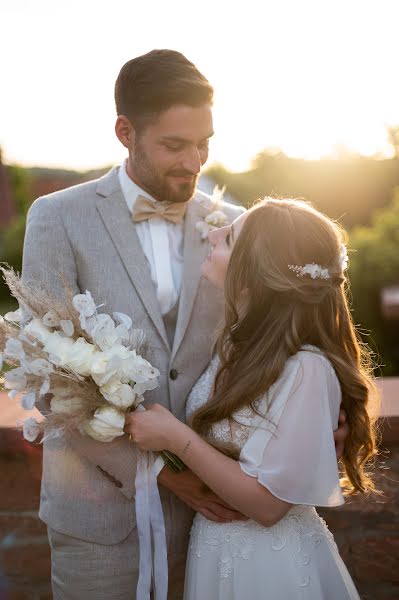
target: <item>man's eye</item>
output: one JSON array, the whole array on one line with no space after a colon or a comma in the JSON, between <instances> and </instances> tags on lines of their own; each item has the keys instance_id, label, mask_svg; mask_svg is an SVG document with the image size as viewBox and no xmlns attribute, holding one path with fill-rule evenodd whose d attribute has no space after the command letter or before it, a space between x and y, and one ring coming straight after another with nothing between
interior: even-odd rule
<instances>
[{"instance_id":1,"label":"man's eye","mask_svg":"<svg viewBox=\"0 0 399 600\"><path fill-rule=\"evenodd\" d=\"M176 152L180 151L182 148L182 146L181 145L177 145L165 144L165 146L168 150Z\"/></svg>"}]
</instances>

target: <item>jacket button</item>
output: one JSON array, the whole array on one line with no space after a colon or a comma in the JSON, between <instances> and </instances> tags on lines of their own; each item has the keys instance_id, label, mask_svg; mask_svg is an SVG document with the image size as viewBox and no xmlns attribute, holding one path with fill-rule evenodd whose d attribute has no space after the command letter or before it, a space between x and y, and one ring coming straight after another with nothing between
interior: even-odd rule
<instances>
[{"instance_id":1,"label":"jacket button","mask_svg":"<svg viewBox=\"0 0 399 600\"><path fill-rule=\"evenodd\" d=\"M176 380L178 376L178 373L176 369L171 369L169 374L171 379L174 380Z\"/></svg>"}]
</instances>

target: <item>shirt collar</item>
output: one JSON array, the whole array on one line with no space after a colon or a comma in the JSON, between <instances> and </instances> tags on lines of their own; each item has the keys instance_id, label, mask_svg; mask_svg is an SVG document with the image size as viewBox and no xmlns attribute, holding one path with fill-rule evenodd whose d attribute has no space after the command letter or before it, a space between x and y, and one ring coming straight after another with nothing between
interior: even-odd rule
<instances>
[{"instance_id":1,"label":"shirt collar","mask_svg":"<svg viewBox=\"0 0 399 600\"><path fill-rule=\"evenodd\" d=\"M130 212L132 213L135 203L139 195L143 196L153 202L156 202L154 198L147 192L138 186L129 176L127 172L127 160L126 158L120 167L118 174L120 183L125 200Z\"/></svg>"}]
</instances>

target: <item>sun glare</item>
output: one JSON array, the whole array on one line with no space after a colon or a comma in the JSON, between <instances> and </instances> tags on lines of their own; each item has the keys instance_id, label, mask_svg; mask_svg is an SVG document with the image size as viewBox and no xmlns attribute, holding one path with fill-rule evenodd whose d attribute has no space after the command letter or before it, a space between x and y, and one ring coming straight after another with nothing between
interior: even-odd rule
<instances>
[{"instance_id":1,"label":"sun glare","mask_svg":"<svg viewBox=\"0 0 399 600\"><path fill-rule=\"evenodd\" d=\"M291 156L313 159L350 153L388 156L392 151L388 143L387 126L399 124L399 86L396 75L396 26L399 8L395 1L369 2L304 0L300 3L286 0L275 2L249 0L241 9L204 0L201 10L183 18L179 0L157 4L157 19L153 19L152 8L141 7L139 21L151 23L151 27L136 27L137 10L127 0L115 0L111 13L102 2L79 3L75 0L55 7L47 0L30 3L25 0L0 9L4 35L0 41L0 52L9 59L2 66L2 88L0 118L0 144L8 162L79 168L89 168L120 162L125 153L114 136L113 84L120 67L128 59L158 46L179 49L204 72L215 88L215 137L212 143L210 160L222 163L232 170L246 169L255 155L263 149L274 147ZM162 27L167 18L171 26Z\"/></svg>"}]
</instances>

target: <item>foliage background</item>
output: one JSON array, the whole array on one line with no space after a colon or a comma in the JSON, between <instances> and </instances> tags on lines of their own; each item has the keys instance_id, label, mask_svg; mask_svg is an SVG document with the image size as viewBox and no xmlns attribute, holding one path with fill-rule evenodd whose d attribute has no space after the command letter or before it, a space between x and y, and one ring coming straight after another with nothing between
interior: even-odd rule
<instances>
[{"instance_id":1,"label":"foliage background","mask_svg":"<svg viewBox=\"0 0 399 600\"><path fill-rule=\"evenodd\" d=\"M395 157L391 159L368 158L355 155L344 155L337 159L312 161L289 158L280 152L265 150L254 158L250 170L240 173L230 172L220 165L212 165L206 172L219 186L226 185L228 192L244 205L249 206L258 198L267 195L282 197L300 197L311 201L316 207L343 224L349 232L350 266L349 273L353 298L352 303L354 318L363 337L376 352L383 375L399 375L399 320L384 320L381 308L381 291L385 286L399 285L399 165L397 132L392 131L392 144L395 150ZM15 202L15 217L11 224L0 230L0 260L20 270L26 217L30 204L40 195L97 177L107 170L80 172L40 168L26 169L16 165L9 165L6 170ZM4 312L14 305L3 282L0 282L0 312Z\"/></svg>"}]
</instances>

